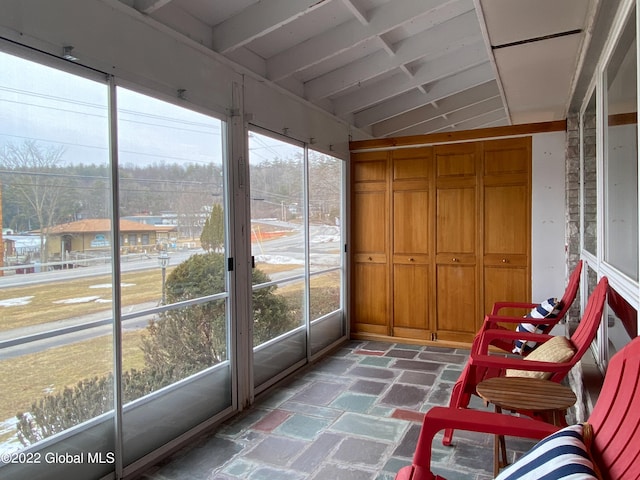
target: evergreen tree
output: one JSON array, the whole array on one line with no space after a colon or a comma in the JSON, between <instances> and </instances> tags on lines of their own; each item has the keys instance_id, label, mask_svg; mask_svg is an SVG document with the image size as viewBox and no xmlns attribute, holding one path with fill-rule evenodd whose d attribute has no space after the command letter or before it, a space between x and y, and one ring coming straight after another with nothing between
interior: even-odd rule
<instances>
[{"instance_id":1,"label":"evergreen tree","mask_svg":"<svg viewBox=\"0 0 640 480\"><path fill-rule=\"evenodd\" d=\"M203 249L208 252L213 252L220 251L224 245L224 212L221 204L217 203L212 206L210 216L206 219L200 238L201 244Z\"/></svg>"}]
</instances>

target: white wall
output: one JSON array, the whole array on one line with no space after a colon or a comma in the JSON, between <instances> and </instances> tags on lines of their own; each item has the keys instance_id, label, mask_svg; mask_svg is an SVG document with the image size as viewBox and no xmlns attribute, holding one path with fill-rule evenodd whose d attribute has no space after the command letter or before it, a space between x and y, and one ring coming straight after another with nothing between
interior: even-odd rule
<instances>
[{"instance_id":1,"label":"white wall","mask_svg":"<svg viewBox=\"0 0 640 480\"><path fill-rule=\"evenodd\" d=\"M565 215L565 152L566 132L553 132L533 135L532 144L532 301L541 301L550 297L561 297L566 287Z\"/></svg>"}]
</instances>

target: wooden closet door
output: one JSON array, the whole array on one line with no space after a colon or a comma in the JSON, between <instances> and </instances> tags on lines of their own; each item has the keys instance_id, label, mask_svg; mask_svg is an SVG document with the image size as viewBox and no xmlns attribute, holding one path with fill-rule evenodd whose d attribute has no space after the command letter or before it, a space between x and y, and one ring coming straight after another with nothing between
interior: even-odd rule
<instances>
[{"instance_id":1,"label":"wooden closet door","mask_svg":"<svg viewBox=\"0 0 640 480\"><path fill-rule=\"evenodd\" d=\"M484 142L483 147L484 164L483 179L483 287L483 313L488 313L495 301L527 301L531 296L530 266L531 224L531 137L525 137ZM521 311L511 313L522 315Z\"/></svg>"},{"instance_id":2,"label":"wooden closet door","mask_svg":"<svg viewBox=\"0 0 640 480\"><path fill-rule=\"evenodd\" d=\"M351 327L353 332L391 335L389 252L389 207L388 190L389 172L387 152L352 153L351 160L352 193L351 198L351 267L352 287L350 292L351 304Z\"/></svg>"},{"instance_id":3,"label":"wooden closet door","mask_svg":"<svg viewBox=\"0 0 640 480\"><path fill-rule=\"evenodd\" d=\"M478 215L479 198L478 185L481 162L481 150L479 142L435 147L434 153L436 173L435 254L435 312L432 324L435 338L445 341L471 342L479 326L478 289L479 285L478 256L480 237Z\"/></svg>"},{"instance_id":4,"label":"wooden closet door","mask_svg":"<svg viewBox=\"0 0 640 480\"><path fill-rule=\"evenodd\" d=\"M430 339L430 310L432 301L432 251L433 211L432 148L428 147L393 151L392 156L392 249L393 335L407 338Z\"/></svg>"}]
</instances>

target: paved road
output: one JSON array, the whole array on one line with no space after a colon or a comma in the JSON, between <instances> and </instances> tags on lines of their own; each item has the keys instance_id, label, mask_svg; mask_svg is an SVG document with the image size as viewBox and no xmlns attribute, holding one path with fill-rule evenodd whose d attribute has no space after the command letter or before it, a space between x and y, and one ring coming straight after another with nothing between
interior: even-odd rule
<instances>
[{"instance_id":1,"label":"paved road","mask_svg":"<svg viewBox=\"0 0 640 480\"><path fill-rule=\"evenodd\" d=\"M55 347L78 342L101 336L113 334L112 316L108 310L104 312L0 332L0 360L36 352ZM277 226L290 231L288 235L258 244L254 244L253 249L257 262L301 265L299 269L272 274L270 279L277 281L290 276L304 273L305 250L300 226L281 222L272 222ZM111 274L111 263L106 259L104 264L72 269L0 277L0 300L3 287L27 286ZM337 235L339 228L330 226L312 226L310 230L310 252L312 265L325 267L337 266L336 252L341 250L340 240ZM123 312L123 330L133 330L145 328L157 312L157 303L150 302L133 306L127 306ZM157 256L148 258L143 257L123 258L121 265L122 272L128 272L153 269L159 269ZM171 253L170 263L174 265L179 264L195 253L201 253L201 250L193 251L185 250ZM150 314L130 319L126 317L144 310L151 310ZM0 306L0 320L3 312Z\"/></svg>"}]
</instances>

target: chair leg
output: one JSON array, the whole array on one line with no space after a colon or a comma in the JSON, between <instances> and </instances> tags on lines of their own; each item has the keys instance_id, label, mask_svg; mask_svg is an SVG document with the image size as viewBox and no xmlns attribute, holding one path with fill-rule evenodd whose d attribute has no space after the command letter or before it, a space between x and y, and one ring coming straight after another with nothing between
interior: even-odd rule
<instances>
[{"instance_id":1,"label":"chair leg","mask_svg":"<svg viewBox=\"0 0 640 480\"><path fill-rule=\"evenodd\" d=\"M463 388L463 381L459 381L453 386L450 399L449 406L451 408L466 408L470 401L470 395L464 393ZM453 433L453 429L445 429L442 443L446 446L452 445L451 444Z\"/></svg>"}]
</instances>

